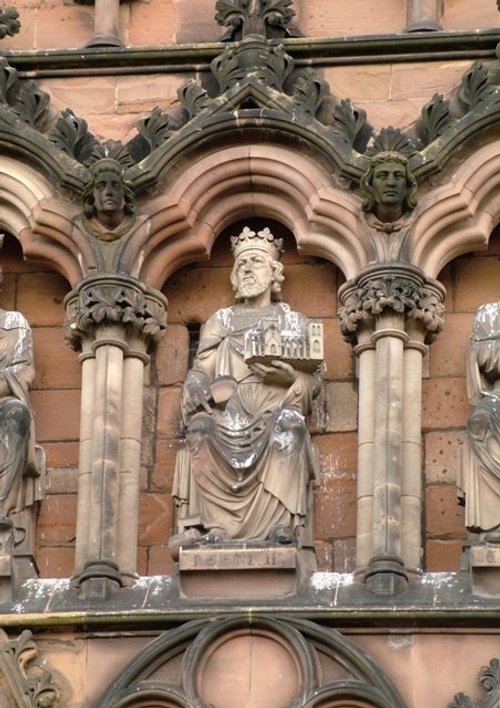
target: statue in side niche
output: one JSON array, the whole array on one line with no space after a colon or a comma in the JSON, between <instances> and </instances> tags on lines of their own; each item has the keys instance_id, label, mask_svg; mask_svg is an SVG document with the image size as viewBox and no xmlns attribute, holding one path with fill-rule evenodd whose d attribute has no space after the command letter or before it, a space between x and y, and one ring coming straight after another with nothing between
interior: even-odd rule
<instances>
[{"instance_id":1,"label":"statue in side niche","mask_svg":"<svg viewBox=\"0 0 500 708\"><path fill-rule=\"evenodd\" d=\"M0 575L9 574L4 566L15 545L26 546L25 538L29 531L20 515L43 497L41 471L41 448L35 449L33 414L30 402L29 389L34 377L34 367L31 329L22 314L14 311L7 311L0 308Z\"/></svg>"},{"instance_id":2,"label":"statue in side niche","mask_svg":"<svg viewBox=\"0 0 500 708\"><path fill-rule=\"evenodd\" d=\"M110 158L104 158L93 163L90 169L91 179L82 192L83 208L83 225L87 231L101 241L108 242L116 241L130 229L134 221L135 207L135 196L132 190L123 179L123 167L117 160Z\"/></svg>"},{"instance_id":3,"label":"statue in side niche","mask_svg":"<svg viewBox=\"0 0 500 708\"><path fill-rule=\"evenodd\" d=\"M240 235L231 239L235 262L230 276L238 304L217 311L203 327L196 357L183 387L182 414L185 427L186 447L178 454L173 493L178 512L178 534L171 539L170 547L175 558L180 546L253 540L272 543L308 545L311 489L318 475L317 452L307 431L307 419L314 398L320 390L323 353L323 323L309 320L279 300L284 266L278 261L283 244L266 228L256 233L246 227Z\"/></svg>"},{"instance_id":4,"label":"statue in side niche","mask_svg":"<svg viewBox=\"0 0 500 708\"><path fill-rule=\"evenodd\" d=\"M388 262L408 259L405 250L405 239L408 233L411 213L416 205L416 197L417 183L410 170L407 156L393 150L376 153L370 160L370 166L360 181L360 187L363 198L363 209L366 213L366 217L373 249L373 260L377 262Z\"/></svg>"},{"instance_id":5,"label":"statue in side niche","mask_svg":"<svg viewBox=\"0 0 500 708\"><path fill-rule=\"evenodd\" d=\"M468 529L475 532L481 532L483 540L489 542L500 543L500 301L481 306L476 312L472 331L467 372L468 396L474 407L469 419L463 446L461 466L458 483L460 491L460 499L465 505L465 522Z\"/></svg>"}]
</instances>

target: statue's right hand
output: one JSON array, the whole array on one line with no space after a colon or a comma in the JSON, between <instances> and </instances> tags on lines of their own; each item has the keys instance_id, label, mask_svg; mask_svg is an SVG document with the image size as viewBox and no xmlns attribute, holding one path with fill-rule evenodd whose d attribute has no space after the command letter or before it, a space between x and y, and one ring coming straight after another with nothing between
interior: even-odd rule
<instances>
[{"instance_id":1,"label":"statue's right hand","mask_svg":"<svg viewBox=\"0 0 500 708\"><path fill-rule=\"evenodd\" d=\"M209 415L212 411L209 401L211 397L209 389L205 387L197 380L186 382L183 392L183 407L187 414L193 414L198 408L203 408Z\"/></svg>"}]
</instances>

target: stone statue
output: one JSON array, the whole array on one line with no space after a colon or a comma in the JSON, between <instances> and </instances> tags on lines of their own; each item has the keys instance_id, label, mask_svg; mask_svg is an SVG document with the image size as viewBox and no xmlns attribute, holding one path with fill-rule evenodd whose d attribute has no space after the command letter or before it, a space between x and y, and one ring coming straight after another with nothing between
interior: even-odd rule
<instances>
[{"instance_id":1,"label":"stone statue","mask_svg":"<svg viewBox=\"0 0 500 708\"><path fill-rule=\"evenodd\" d=\"M363 198L363 204L374 250L374 260L378 262L388 262L409 259L404 251L405 240L410 222L410 215L416 205L416 197L417 183L410 170L407 157L400 153L392 151L383 151L370 158L370 166L361 179L360 187Z\"/></svg>"},{"instance_id":2,"label":"stone statue","mask_svg":"<svg viewBox=\"0 0 500 708\"><path fill-rule=\"evenodd\" d=\"M469 530L483 533L483 540L490 542L500 543L500 301L481 306L476 313L472 331L467 373L467 379L469 400L475 405L469 419L463 447L461 468L458 483L461 502L465 504L465 523Z\"/></svg>"},{"instance_id":3,"label":"stone statue","mask_svg":"<svg viewBox=\"0 0 500 708\"><path fill-rule=\"evenodd\" d=\"M203 327L196 357L184 385L182 397L182 414L185 425L186 445L177 458L173 495L178 509L178 535L171 539L170 547L175 558L180 546L194 542L204 544L253 540L275 543L306 545L309 532L310 491L318 473L317 453L307 430L306 417L321 386L320 372L323 358L322 323L308 319L279 300L284 267L278 260L282 246L281 240L275 239L268 228L256 233L246 227L240 235L232 238L234 261L231 279L238 304L217 311Z\"/></svg>"},{"instance_id":4,"label":"stone statue","mask_svg":"<svg viewBox=\"0 0 500 708\"><path fill-rule=\"evenodd\" d=\"M34 368L31 330L25 318L19 312L0 310L0 575L10 575L7 569L14 546L20 544L25 548L32 543L33 539L27 544L26 537L29 532L27 520L20 517L25 511L43 497L40 457L41 449L35 450L33 416L29 395L29 389L34 377Z\"/></svg>"},{"instance_id":5,"label":"stone statue","mask_svg":"<svg viewBox=\"0 0 500 708\"><path fill-rule=\"evenodd\" d=\"M128 232L134 222L135 206L135 196L132 190L124 180L122 166L117 160L110 158L103 158L94 163L90 168L91 179L82 192L83 208L83 215L82 223L86 231L101 241L108 242L115 241Z\"/></svg>"}]
</instances>

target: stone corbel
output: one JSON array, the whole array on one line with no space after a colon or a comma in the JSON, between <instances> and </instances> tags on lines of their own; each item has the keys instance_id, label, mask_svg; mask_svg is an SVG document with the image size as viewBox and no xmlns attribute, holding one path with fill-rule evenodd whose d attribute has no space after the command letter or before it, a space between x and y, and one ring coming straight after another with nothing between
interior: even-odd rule
<instances>
[{"instance_id":1,"label":"stone corbel","mask_svg":"<svg viewBox=\"0 0 500 708\"><path fill-rule=\"evenodd\" d=\"M149 360L148 349L160 339L166 326L167 301L162 294L125 275L102 275L86 278L66 299L67 316L66 329L68 341L79 352L82 365L82 387L76 553L74 582L86 597L106 597L136 577L139 487L144 369Z\"/></svg>"},{"instance_id":2,"label":"stone corbel","mask_svg":"<svg viewBox=\"0 0 500 708\"><path fill-rule=\"evenodd\" d=\"M357 546L357 566L371 590L378 594L393 594L404 588L411 572L418 572L421 566L421 397L422 359L427 350L427 345L442 327L444 288L436 281L428 279L419 269L404 264L390 265L381 264L365 269L356 280L347 282L338 293L343 307L340 314L343 336L350 341L359 360L358 517Z\"/></svg>"}]
</instances>

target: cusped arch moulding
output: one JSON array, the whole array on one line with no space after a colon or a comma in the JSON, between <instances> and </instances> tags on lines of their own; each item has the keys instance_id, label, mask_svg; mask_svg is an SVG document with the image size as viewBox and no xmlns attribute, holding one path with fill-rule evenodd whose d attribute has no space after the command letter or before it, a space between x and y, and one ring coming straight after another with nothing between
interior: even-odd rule
<instances>
[{"instance_id":1,"label":"cusped arch moulding","mask_svg":"<svg viewBox=\"0 0 500 708\"><path fill-rule=\"evenodd\" d=\"M470 155L460 166L445 185L437 188L423 197L419 205L411 233L410 258L412 264L420 268L428 277L436 278L446 264L461 254L474 251L487 249L492 230L500 220L500 141L497 140Z\"/></svg>"},{"instance_id":2,"label":"cusped arch moulding","mask_svg":"<svg viewBox=\"0 0 500 708\"><path fill-rule=\"evenodd\" d=\"M74 287L84 276L93 260L92 251L88 242L82 239L76 240L72 234L72 220L79 206L57 197L54 185L41 173L31 166L17 159L2 155L0 161L0 228L10 233L19 240L25 258L43 262L52 270L59 272Z\"/></svg>"},{"instance_id":3,"label":"cusped arch moulding","mask_svg":"<svg viewBox=\"0 0 500 708\"><path fill-rule=\"evenodd\" d=\"M150 220L150 234L144 242L131 241L124 247L121 257L122 266L152 287L159 288L176 269L188 263L208 257L216 237L224 228L239 220L256 216L273 219L283 223L295 236L299 250L304 253L324 258L336 264L348 278L354 277L368 262L367 244L359 238L360 198L333 186L328 172L313 155L295 148L275 145L254 144L249 146L233 147L197 157L177 178L170 181L163 195L145 206Z\"/></svg>"},{"instance_id":4,"label":"cusped arch moulding","mask_svg":"<svg viewBox=\"0 0 500 708\"><path fill-rule=\"evenodd\" d=\"M156 698L155 707L208 708L212 706L238 708L249 705L274 706L285 705L291 708L330 708L348 706L359 708L405 708L405 704L391 680L379 665L361 648L338 632L310 621L284 617L277 619L264 615L240 616L190 621L180 627L166 631L142 650L110 684L98 705L102 708L141 708L152 704L148 699ZM231 665L232 679L228 678L227 663Z\"/></svg>"}]
</instances>

